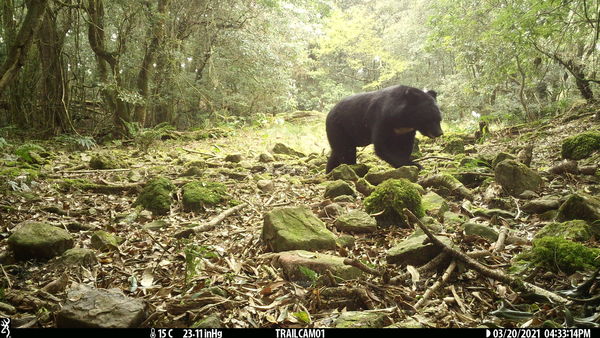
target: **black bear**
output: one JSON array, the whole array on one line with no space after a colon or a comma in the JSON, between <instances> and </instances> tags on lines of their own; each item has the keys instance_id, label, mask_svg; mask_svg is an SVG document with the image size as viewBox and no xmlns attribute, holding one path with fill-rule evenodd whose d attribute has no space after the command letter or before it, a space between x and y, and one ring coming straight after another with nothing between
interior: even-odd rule
<instances>
[{"instance_id":1,"label":"black bear","mask_svg":"<svg viewBox=\"0 0 600 338\"><path fill-rule=\"evenodd\" d=\"M440 125L441 119L441 113L437 104L435 91L429 91L425 92L416 88L399 85L375 91L358 94L344 98L341 102L337 103L329 113L326 120L326 130L331 149L331 153L326 168L327 173L342 163L351 164L356 164L356 147L374 144L375 151L378 156L395 168L407 165L415 165L420 168L422 167L410 159L417 130L422 134L431 138L440 137L443 133Z\"/></svg>"}]
</instances>

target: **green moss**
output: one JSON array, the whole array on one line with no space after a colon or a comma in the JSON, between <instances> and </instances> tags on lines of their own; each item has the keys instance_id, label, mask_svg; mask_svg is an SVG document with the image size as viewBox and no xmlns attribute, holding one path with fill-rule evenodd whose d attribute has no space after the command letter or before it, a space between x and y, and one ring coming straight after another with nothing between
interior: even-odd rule
<instances>
[{"instance_id":1,"label":"green moss","mask_svg":"<svg viewBox=\"0 0 600 338\"><path fill-rule=\"evenodd\" d=\"M567 273L571 273L575 271L589 269L596 267L600 267L600 261L596 259L600 253L600 249L593 248L558 237L542 237L544 238L534 240L532 249L529 256L533 262L550 270L555 271L559 270Z\"/></svg>"},{"instance_id":2,"label":"green moss","mask_svg":"<svg viewBox=\"0 0 600 338\"><path fill-rule=\"evenodd\" d=\"M31 169L27 169L15 167L11 167L11 168L0 169L0 176L3 176L9 178L13 178L24 175L29 176L29 179L37 179L39 175L39 170Z\"/></svg>"},{"instance_id":3,"label":"green moss","mask_svg":"<svg viewBox=\"0 0 600 338\"><path fill-rule=\"evenodd\" d=\"M555 222L548 224L538 231L534 238L541 238L549 236L554 236L576 241L586 241L590 239L592 235L592 229L585 221L581 220L574 220L561 223Z\"/></svg>"},{"instance_id":4,"label":"green moss","mask_svg":"<svg viewBox=\"0 0 600 338\"><path fill-rule=\"evenodd\" d=\"M59 187L61 191L68 191L72 189L84 190L86 188L85 187L93 185L94 184L90 181L86 179L62 179L59 183Z\"/></svg>"},{"instance_id":5,"label":"green moss","mask_svg":"<svg viewBox=\"0 0 600 338\"><path fill-rule=\"evenodd\" d=\"M139 197L135 201L134 205L140 205L158 215L164 215L168 214L173 199L171 193L176 187L167 179L162 177L158 177L147 183Z\"/></svg>"},{"instance_id":6,"label":"green moss","mask_svg":"<svg viewBox=\"0 0 600 338\"><path fill-rule=\"evenodd\" d=\"M385 181L376 187L369 197L364 200L365 210L371 214L380 214L376 216L379 225L384 226L395 224L406 224L403 214L403 209L407 208L413 212L419 218L425 216L421 201L421 197L418 191L412 183L405 179L393 179Z\"/></svg>"},{"instance_id":7,"label":"green moss","mask_svg":"<svg viewBox=\"0 0 600 338\"><path fill-rule=\"evenodd\" d=\"M589 156L594 152L600 149L600 132L594 131L586 132L568 138L563 141L562 145L562 149L561 153L563 158L577 160L585 158Z\"/></svg>"},{"instance_id":8,"label":"green moss","mask_svg":"<svg viewBox=\"0 0 600 338\"><path fill-rule=\"evenodd\" d=\"M198 211L202 210L207 206L215 205L221 202L227 198L227 187L221 183L211 182L196 181L194 182L190 182L183 186L183 205L185 210L192 211Z\"/></svg>"}]
</instances>

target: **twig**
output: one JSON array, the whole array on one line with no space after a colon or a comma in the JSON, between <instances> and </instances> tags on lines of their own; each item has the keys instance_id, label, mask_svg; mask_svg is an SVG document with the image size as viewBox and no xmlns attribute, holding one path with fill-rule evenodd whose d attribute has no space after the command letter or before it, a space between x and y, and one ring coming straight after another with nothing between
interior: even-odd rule
<instances>
[{"instance_id":1,"label":"twig","mask_svg":"<svg viewBox=\"0 0 600 338\"><path fill-rule=\"evenodd\" d=\"M203 155L209 157L216 157L216 155L208 153L198 151L190 149L185 148L181 148L185 151L192 153Z\"/></svg>"},{"instance_id":2,"label":"twig","mask_svg":"<svg viewBox=\"0 0 600 338\"><path fill-rule=\"evenodd\" d=\"M500 251L504 250L505 245L505 241L507 237L508 229L506 226L502 226L497 241L494 246L493 253L502 252Z\"/></svg>"},{"instance_id":3,"label":"twig","mask_svg":"<svg viewBox=\"0 0 600 338\"><path fill-rule=\"evenodd\" d=\"M344 264L352 266L357 268L364 272L377 276L381 276L382 274L381 272L375 269L371 268L367 266L361 262L355 259L354 259L347 258L343 260Z\"/></svg>"},{"instance_id":4,"label":"twig","mask_svg":"<svg viewBox=\"0 0 600 338\"><path fill-rule=\"evenodd\" d=\"M179 232L174 235L175 238L186 238L193 234L198 234L202 232L210 231L227 217L232 214L240 210L248 205L247 203L243 203L228 209L224 211L212 219L207 223L186 229Z\"/></svg>"},{"instance_id":5,"label":"twig","mask_svg":"<svg viewBox=\"0 0 600 338\"><path fill-rule=\"evenodd\" d=\"M8 286L9 289L12 289L12 283L9 276L8 275L5 270L3 264L0 264L0 267L6 279Z\"/></svg>"},{"instance_id":6,"label":"twig","mask_svg":"<svg viewBox=\"0 0 600 338\"><path fill-rule=\"evenodd\" d=\"M417 271L421 274L425 272L431 271L435 269L447 259L449 255L443 252L439 254L426 264L422 266L417 268ZM389 284L399 284L411 276L409 272L405 272L395 277L390 279Z\"/></svg>"},{"instance_id":7,"label":"twig","mask_svg":"<svg viewBox=\"0 0 600 338\"><path fill-rule=\"evenodd\" d=\"M518 201L515 197L512 197L512 198L515 203L517 209L517 213L514 218L514 219L518 219L521 213L521 210L519 206Z\"/></svg>"},{"instance_id":8,"label":"twig","mask_svg":"<svg viewBox=\"0 0 600 338\"><path fill-rule=\"evenodd\" d=\"M421 308L425 302L429 299L429 297L443 285L445 284L456 267L456 260L452 260L452 261L445 271L441 278L433 284L430 288L426 290L421 299L415 304L414 308L417 309Z\"/></svg>"},{"instance_id":9,"label":"twig","mask_svg":"<svg viewBox=\"0 0 600 338\"><path fill-rule=\"evenodd\" d=\"M531 292L540 295L544 296L553 302L561 304L567 304L571 302L569 300L555 293L532 284L505 274L501 272L490 269L463 253L448 246L435 237L427 227L409 210L405 208L404 213L410 220L418 225L430 239L434 244L444 249L445 252L462 261L470 268L485 276L504 283L519 291Z\"/></svg>"}]
</instances>

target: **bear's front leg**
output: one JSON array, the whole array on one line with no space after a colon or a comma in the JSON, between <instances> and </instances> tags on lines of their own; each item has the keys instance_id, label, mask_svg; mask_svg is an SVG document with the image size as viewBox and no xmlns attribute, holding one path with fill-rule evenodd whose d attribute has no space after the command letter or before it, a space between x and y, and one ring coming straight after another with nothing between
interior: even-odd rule
<instances>
[{"instance_id":1,"label":"bear's front leg","mask_svg":"<svg viewBox=\"0 0 600 338\"><path fill-rule=\"evenodd\" d=\"M413 148L416 132L414 131L405 134L399 135L393 132L391 128L385 130L374 131L374 145L376 154L382 159L391 165L392 167L397 168L403 166L416 166L420 170L424 168L419 164L410 160L410 156Z\"/></svg>"}]
</instances>

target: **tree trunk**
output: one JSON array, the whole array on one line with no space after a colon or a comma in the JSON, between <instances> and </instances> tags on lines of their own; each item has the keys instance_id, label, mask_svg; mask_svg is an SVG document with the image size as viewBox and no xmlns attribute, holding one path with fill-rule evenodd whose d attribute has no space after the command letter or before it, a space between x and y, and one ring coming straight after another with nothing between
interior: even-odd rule
<instances>
[{"instance_id":1,"label":"tree trunk","mask_svg":"<svg viewBox=\"0 0 600 338\"><path fill-rule=\"evenodd\" d=\"M44 127L51 129L54 135L64 132L74 131L70 117L67 109L68 95L68 85L65 76L66 71L62 57L62 51L64 40L64 34L59 33L57 26L57 19L55 14L48 8L44 16L41 28L38 34L39 38L38 43L39 56L41 65L41 99L40 101L42 110L41 114L45 115L45 119L40 119L40 122L44 121L46 125Z\"/></svg>"},{"instance_id":2,"label":"tree trunk","mask_svg":"<svg viewBox=\"0 0 600 338\"><path fill-rule=\"evenodd\" d=\"M118 97L118 93L117 88L121 87L121 80L119 72L119 53L106 51L105 42L104 19L104 11L103 0L88 0L88 5L86 8L89 18L88 29L88 39L91 47L95 54L97 60L100 79L104 86L102 93L104 101L112 115L117 137L125 137L130 136L129 131L126 124L131 122L127 103ZM107 70L107 64L111 72L111 79Z\"/></svg>"},{"instance_id":3,"label":"tree trunk","mask_svg":"<svg viewBox=\"0 0 600 338\"><path fill-rule=\"evenodd\" d=\"M26 2L28 10L23 22L14 42L9 48L7 58L0 68L0 96L11 82L22 67L26 59L27 53L29 48L32 43L33 38L38 30L42 20L42 18L47 6L48 0L31 0Z\"/></svg>"},{"instance_id":4,"label":"tree trunk","mask_svg":"<svg viewBox=\"0 0 600 338\"><path fill-rule=\"evenodd\" d=\"M138 93L143 97L143 102L136 105L135 109L134 120L144 126L146 125L147 111L150 97L149 92L149 78L158 51L163 47L165 38L165 17L167 9L171 0L158 0L157 9L158 15L153 15L152 9L149 8L150 15L149 32L150 42L147 47L137 78L137 85Z\"/></svg>"}]
</instances>

